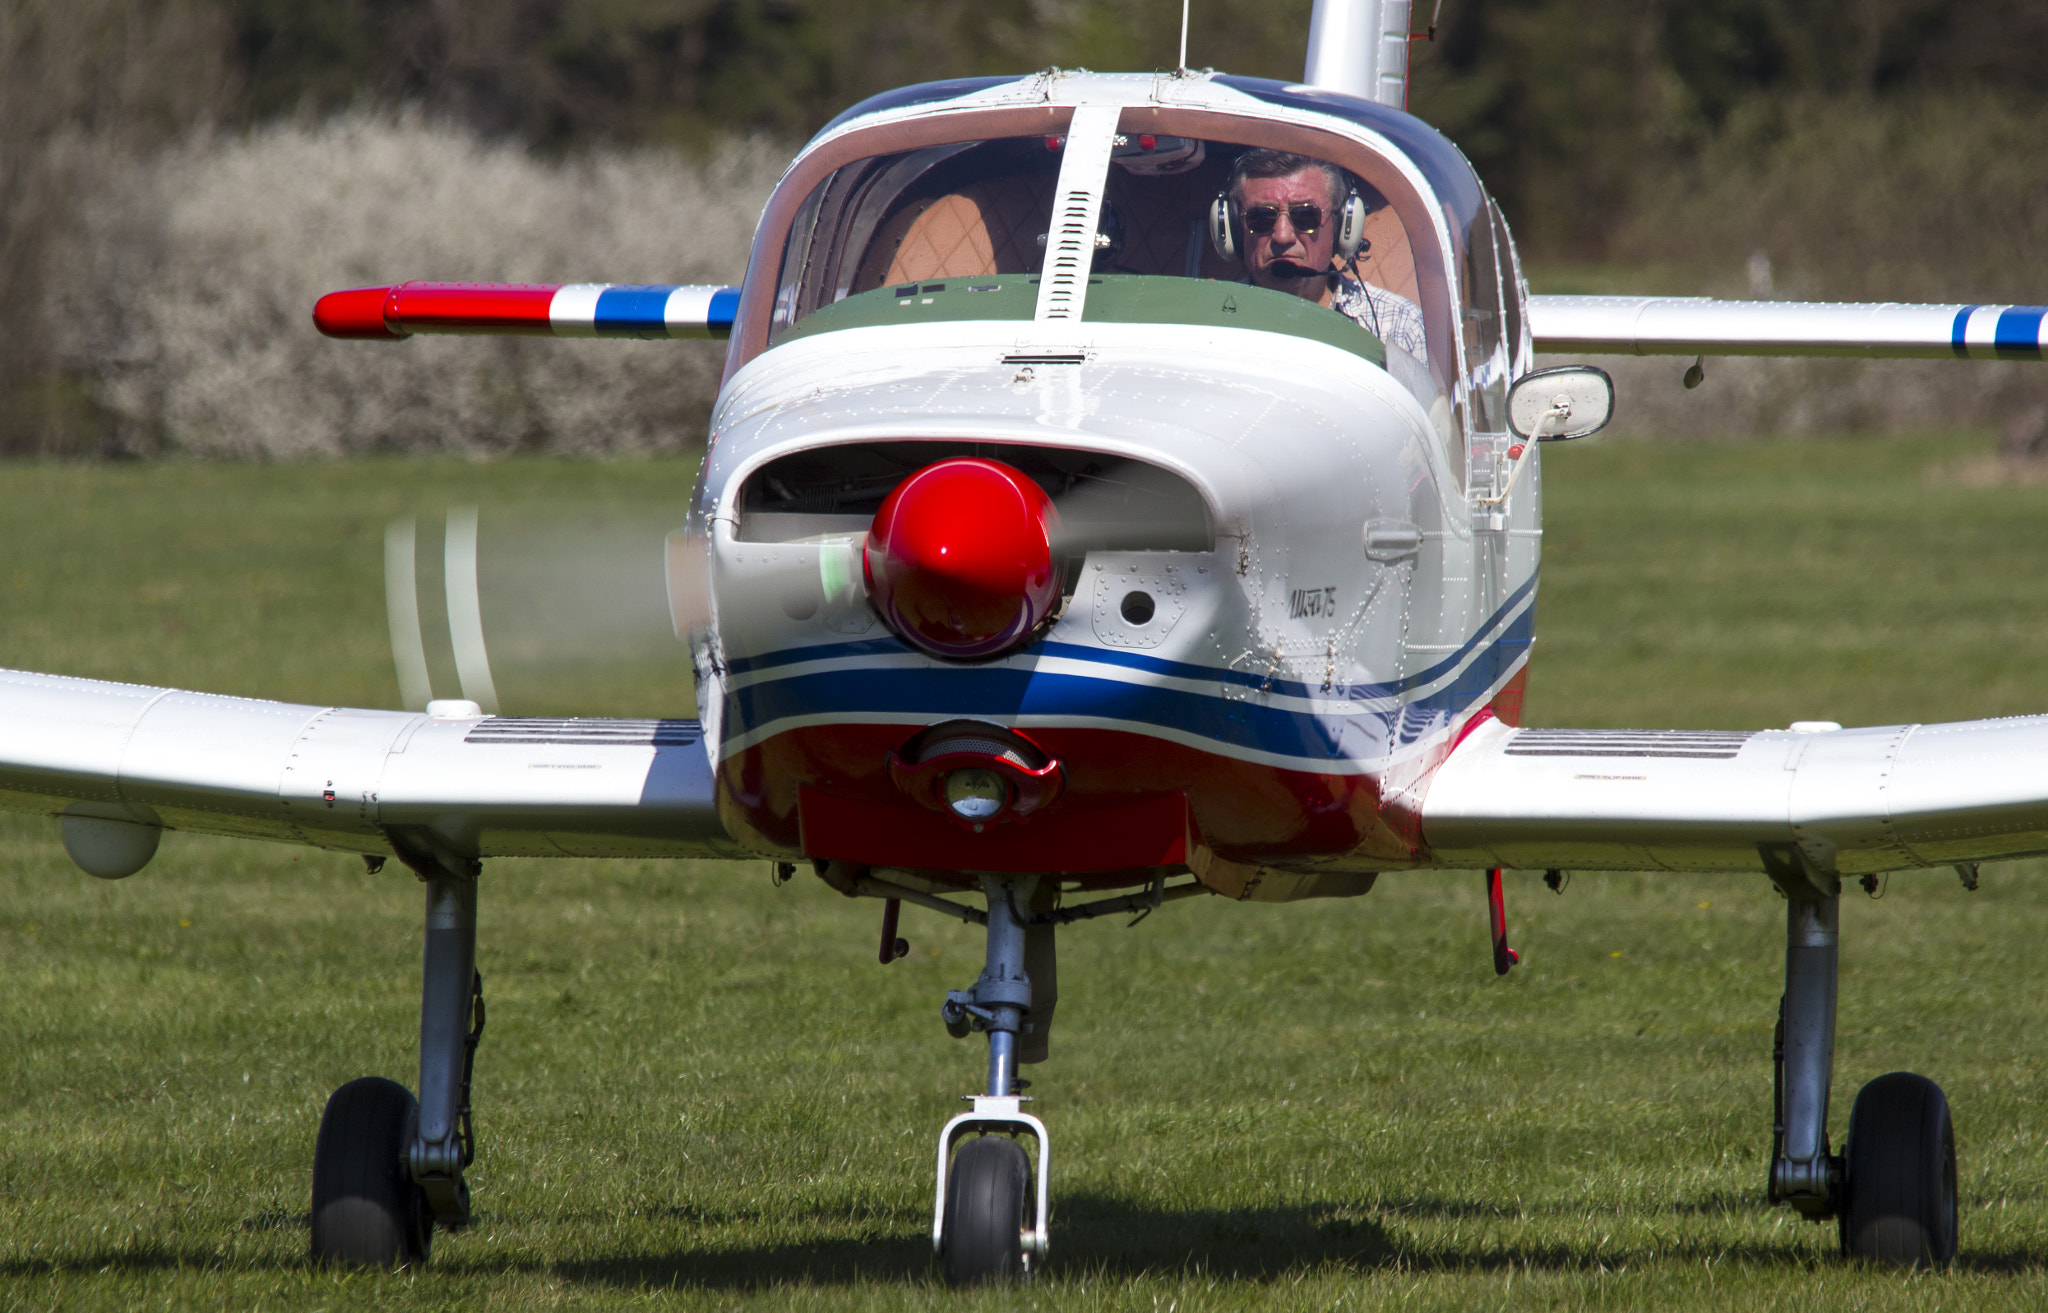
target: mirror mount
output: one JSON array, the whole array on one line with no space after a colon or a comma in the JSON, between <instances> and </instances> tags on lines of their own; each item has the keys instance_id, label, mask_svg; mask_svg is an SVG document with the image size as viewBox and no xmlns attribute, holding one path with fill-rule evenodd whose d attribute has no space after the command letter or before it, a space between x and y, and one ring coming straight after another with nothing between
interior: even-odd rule
<instances>
[{"instance_id":1,"label":"mirror mount","mask_svg":"<svg viewBox=\"0 0 2048 1313\"><path fill-rule=\"evenodd\" d=\"M1612 379L1602 370L1589 366L1564 366L1535 371L1523 376L1508 394L1508 422L1517 440L1506 452L1507 478L1495 482L1499 490L1494 495L1475 498L1476 504L1492 513L1504 505L1530 461L1529 456L1537 443L1570 440L1598 432L1611 418L1615 401Z\"/></svg>"}]
</instances>

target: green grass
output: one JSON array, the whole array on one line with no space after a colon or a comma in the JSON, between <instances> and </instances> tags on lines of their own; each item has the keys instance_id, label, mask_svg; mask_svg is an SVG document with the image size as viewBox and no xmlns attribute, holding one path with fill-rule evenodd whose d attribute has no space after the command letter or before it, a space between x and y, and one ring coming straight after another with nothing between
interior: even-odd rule
<instances>
[{"instance_id":1,"label":"green grass","mask_svg":"<svg viewBox=\"0 0 2048 1313\"><path fill-rule=\"evenodd\" d=\"M1845 1268L1830 1257L1832 1233L1761 1204L1783 909L1763 879L1578 875L1562 899L1511 876L1509 912L1525 965L1504 981L1491 975L1477 875L1394 875L1364 900L1273 908L1197 900L1134 928L1098 922L1066 936L1054 1061L1030 1074L1054 1139L1055 1259L1031 1290L962 1297L938 1287L927 1256L933 1137L981 1072L979 1048L945 1039L936 1004L979 969L973 932L910 912L908 960L875 966L876 911L807 880L774 890L762 865L496 861L485 877L481 956L492 1012L478 1067L480 1227L440 1241L424 1274L332 1274L304 1266L307 1169L321 1105L334 1085L372 1071L413 1083L420 896L410 877L325 854L173 835L144 875L100 885L69 866L47 821L5 819L0 839L0 1307L982 1307L1063 1309L2040 1307L2048 1298L2048 972L2035 931L2048 907L2041 863L1992 867L1973 897L1944 872L1893 877L1883 899L1846 905L1837 1118L1863 1080L1905 1066L1936 1076L1956 1106L1966 1217L1958 1270L1933 1278ZM2002 714L2048 707L2045 487L1976 486L1953 476L1992 445L1982 437L1703 446L1587 445L1548 453L1549 535L1530 716L1538 724L1746 725ZM591 501L687 489L686 467L514 464L1 469L13 582L0 663L282 696L390 704L377 561L384 519L454 501Z\"/></svg>"},{"instance_id":2,"label":"green grass","mask_svg":"<svg viewBox=\"0 0 2048 1313\"><path fill-rule=\"evenodd\" d=\"M1854 725L1965 719L2048 711L2048 483L2012 482L1995 463L1991 438L1919 437L1675 445L1624 442L1546 452L1546 535L1528 713L1530 724L1758 728L1817 718Z\"/></svg>"},{"instance_id":3,"label":"green grass","mask_svg":"<svg viewBox=\"0 0 2048 1313\"><path fill-rule=\"evenodd\" d=\"M542 578L545 603L561 608L579 575L530 559L560 540L546 530L590 525L614 548L622 529L640 554L631 563L637 578L660 563L661 534L684 519L697 469L694 458L616 462L378 460L278 466L216 464L0 465L0 544L7 574L0 576L0 665L306 702L398 706L384 601L383 546L386 523L405 514L420 520L421 605L437 693L457 695L440 600L440 515L453 504L480 506L480 565L486 625L525 633L548 614L534 615L521 580ZM688 663L672 637L653 647L637 628L624 636L625 660L594 661L566 644L562 667L494 663L507 710L569 714L691 714ZM522 570L494 579L492 566L516 557ZM645 612L648 598L627 598Z\"/></svg>"}]
</instances>

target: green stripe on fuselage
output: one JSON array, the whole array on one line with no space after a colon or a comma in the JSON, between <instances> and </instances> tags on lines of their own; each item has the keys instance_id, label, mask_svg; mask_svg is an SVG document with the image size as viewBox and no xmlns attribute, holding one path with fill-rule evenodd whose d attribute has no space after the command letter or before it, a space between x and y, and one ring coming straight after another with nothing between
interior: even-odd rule
<instances>
[{"instance_id":1,"label":"green stripe on fuselage","mask_svg":"<svg viewBox=\"0 0 2048 1313\"><path fill-rule=\"evenodd\" d=\"M1239 283L1152 275L1104 274L1090 277L1083 318L1088 322L1230 327L1285 334L1329 344L1384 367L1386 350L1378 338L1343 315L1289 294ZM849 297L813 312L784 334L783 341L841 330L910 323L975 321L1016 322L1032 320L1036 308L1039 278L1013 274L973 278L948 278L881 288Z\"/></svg>"}]
</instances>

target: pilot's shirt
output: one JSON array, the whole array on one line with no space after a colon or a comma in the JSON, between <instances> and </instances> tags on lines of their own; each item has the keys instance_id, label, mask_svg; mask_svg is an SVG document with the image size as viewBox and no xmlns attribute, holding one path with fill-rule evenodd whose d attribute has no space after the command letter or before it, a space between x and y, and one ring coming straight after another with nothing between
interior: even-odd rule
<instances>
[{"instance_id":1,"label":"pilot's shirt","mask_svg":"<svg viewBox=\"0 0 2048 1313\"><path fill-rule=\"evenodd\" d=\"M1427 361L1426 329L1420 309L1413 301L1349 275L1339 277L1331 307L1376 335L1385 345L1402 349L1419 362Z\"/></svg>"}]
</instances>

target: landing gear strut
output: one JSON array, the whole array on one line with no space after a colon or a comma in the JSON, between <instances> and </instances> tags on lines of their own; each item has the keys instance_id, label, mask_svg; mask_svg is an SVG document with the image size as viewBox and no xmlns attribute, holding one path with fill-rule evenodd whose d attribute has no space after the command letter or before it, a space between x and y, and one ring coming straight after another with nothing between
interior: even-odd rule
<instances>
[{"instance_id":1,"label":"landing gear strut","mask_svg":"<svg viewBox=\"0 0 2048 1313\"><path fill-rule=\"evenodd\" d=\"M1852 1109L1847 1143L1839 1156L1830 1151L1827 1127L1839 970L1839 879L1816 870L1797 848L1765 853L1772 876L1788 900L1785 982L1774 1049L1774 1136L1768 1190L1771 1203L1788 1203L1810 1221L1836 1220L1843 1255L1894 1265L1940 1268L1954 1259L1957 1243L1954 1135L1944 1094L1930 1079L1899 1071L1865 1084Z\"/></svg>"},{"instance_id":2,"label":"landing gear strut","mask_svg":"<svg viewBox=\"0 0 2048 1313\"><path fill-rule=\"evenodd\" d=\"M314 1160L311 1251L313 1260L372 1267L419 1266L428 1261L433 1229L458 1230L472 1221L465 1170L475 1157L470 1095L475 1050L486 1020L481 977L475 967L476 887L480 864L472 860L414 856L400 853L426 884L426 936L422 980L419 1100L393 1081L372 1077L349 1082L334 1093L323 1114Z\"/></svg>"},{"instance_id":3,"label":"landing gear strut","mask_svg":"<svg viewBox=\"0 0 2048 1313\"><path fill-rule=\"evenodd\" d=\"M959 1038L976 1029L987 1032L989 1044L987 1093L971 1097L974 1109L950 1119L939 1137L933 1243L950 1285L1015 1281L1048 1252L1049 1139L1042 1121L1022 1112L1017 1069L1021 1037L1034 1006L1034 983L1026 968L1027 958L1043 958L1049 971L1052 926L1030 926L1030 907L1038 877L986 876L983 881L988 907L985 968L971 989L949 992L942 1014L949 1031ZM1032 1166L1015 1136L1030 1135L1037 1148L1035 1194L1031 1187ZM1050 995L1050 980L1039 992Z\"/></svg>"},{"instance_id":4,"label":"landing gear strut","mask_svg":"<svg viewBox=\"0 0 2048 1313\"><path fill-rule=\"evenodd\" d=\"M1841 1159L1830 1153L1827 1126L1837 1001L1839 893L1822 896L1809 886L1788 890L1785 986L1774 1048L1776 1098L1773 1153L1768 1193L1771 1203L1787 1202L1808 1219L1823 1220L1836 1214L1842 1191Z\"/></svg>"}]
</instances>

